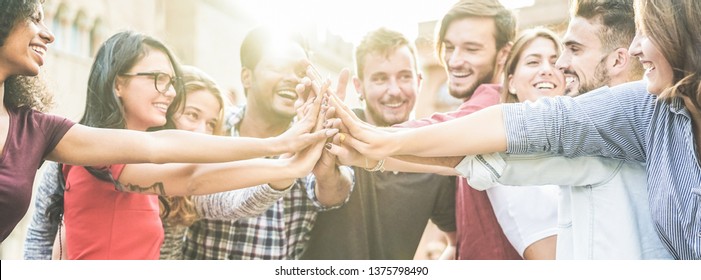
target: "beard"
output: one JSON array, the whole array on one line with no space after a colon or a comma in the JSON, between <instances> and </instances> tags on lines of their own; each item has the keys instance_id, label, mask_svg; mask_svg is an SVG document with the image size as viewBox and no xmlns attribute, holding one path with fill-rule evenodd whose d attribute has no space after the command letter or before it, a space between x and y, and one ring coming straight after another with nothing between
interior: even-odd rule
<instances>
[{"instance_id":1,"label":"beard","mask_svg":"<svg viewBox=\"0 0 701 280\"><path fill-rule=\"evenodd\" d=\"M605 66L605 62L606 56L596 65L595 69L594 74L591 80L581 83L578 90L578 94L583 94L599 88L605 86L609 84L611 79L609 75L608 71Z\"/></svg>"},{"instance_id":2,"label":"beard","mask_svg":"<svg viewBox=\"0 0 701 280\"><path fill-rule=\"evenodd\" d=\"M477 87L483 84L488 84L492 83L492 80L494 76L495 70L493 67L492 69L481 76L478 76L476 81L470 85L465 89L460 90L460 89L455 88L448 86L449 92L453 97L458 98L464 100L469 99L473 94Z\"/></svg>"}]
</instances>

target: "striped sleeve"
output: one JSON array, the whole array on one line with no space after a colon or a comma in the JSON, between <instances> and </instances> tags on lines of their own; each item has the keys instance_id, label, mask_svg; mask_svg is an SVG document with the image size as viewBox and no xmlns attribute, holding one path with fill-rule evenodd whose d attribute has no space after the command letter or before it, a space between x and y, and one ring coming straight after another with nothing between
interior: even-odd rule
<instances>
[{"instance_id":1,"label":"striped sleeve","mask_svg":"<svg viewBox=\"0 0 701 280\"><path fill-rule=\"evenodd\" d=\"M650 122L654 98L646 91L644 82L634 82L611 88L604 87L576 98L565 97L549 98L542 98L535 102L504 105L503 109L507 138L507 152L514 154L526 154L543 152L563 155L569 157L592 155L645 162L645 135Z\"/></svg>"}]
</instances>

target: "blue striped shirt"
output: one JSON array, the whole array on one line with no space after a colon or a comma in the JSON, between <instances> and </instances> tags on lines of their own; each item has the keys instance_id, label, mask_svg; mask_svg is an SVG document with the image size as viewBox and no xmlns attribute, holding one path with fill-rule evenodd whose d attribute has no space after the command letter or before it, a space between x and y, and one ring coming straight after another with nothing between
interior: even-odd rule
<instances>
[{"instance_id":1,"label":"blue striped shirt","mask_svg":"<svg viewBox=\"0 0 701 280\"><path fill-rule=\"evenodd\" d=\"M517 154L541 152L549 152L571 157L586 155L597 155L646 163L650 208L657 232L670 253L677 259L701 259L701 172L695 152L692 119L680 98L663 101L646 92L644 82L634 82L610 88L604 87L576 98L562 97L541 99L533 103L510 104L503 107L508 141L507 152Z\"/></svg>"}]
</instances>

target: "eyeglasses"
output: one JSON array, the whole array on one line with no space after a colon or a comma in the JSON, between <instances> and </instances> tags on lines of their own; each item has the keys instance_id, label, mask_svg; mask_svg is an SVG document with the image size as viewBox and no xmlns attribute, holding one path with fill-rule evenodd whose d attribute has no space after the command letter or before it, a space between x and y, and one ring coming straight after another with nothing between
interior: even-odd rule
<instances>
[{"instance_id":1,"label":"eyeglasses","mask_svg":"<svg viewBox=\"0 0 701 280\"><path fill-rule=\"evenodd\" d=\"M167 92L171 86L175 87L177 78L173 77L168 74L160 72L141 72L137 73L124 73L119 75L132 77L137 76L146 76L151 77L154 81L154 86L157 91L162 94Z\"/></svg>"}]
</instances>

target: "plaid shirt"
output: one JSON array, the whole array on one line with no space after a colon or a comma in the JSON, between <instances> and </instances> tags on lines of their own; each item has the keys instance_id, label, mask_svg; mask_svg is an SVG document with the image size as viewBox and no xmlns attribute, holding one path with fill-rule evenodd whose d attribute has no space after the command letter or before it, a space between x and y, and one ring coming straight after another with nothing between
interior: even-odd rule
<instances>
[{"instance_id":1,"label":"plaid shirt","mask_svg":"<svg viewBox=\"0 0 701 280\"><path fill-rule=\"evenodd\" d=\"M203 219L196 222L189 228L183 248L185 259L298 259L303 251L316 218L317 211L329 210L337 207L327 208L319 203L315 194L316 181L313 173L304 178L297 179L292 187L287 192L280 192L280 197L276 200L263 203L271 203L270 207L262 214L256 217L242 218L234 221L226 220L211 220ZM234 137L239 136L238 126L244 114L245 107L235 112L228 112L226 125ZM345 168L352 174L352 168L343 166Z\"/></svg>"}]
</instances>

